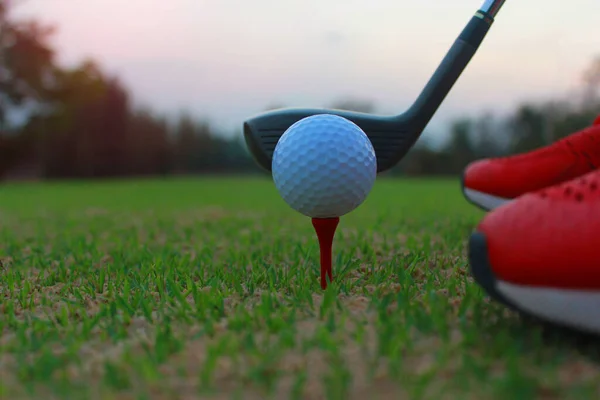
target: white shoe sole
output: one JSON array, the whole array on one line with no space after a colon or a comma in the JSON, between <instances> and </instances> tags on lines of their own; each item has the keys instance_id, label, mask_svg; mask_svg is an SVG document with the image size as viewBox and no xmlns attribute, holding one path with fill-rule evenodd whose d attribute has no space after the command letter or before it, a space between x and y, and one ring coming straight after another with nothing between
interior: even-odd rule
<instances>
[{"instance_id":1,"label":"white shoe sole","mask_svg":"<svg viewBox=\"0 0 600 400\"><path fill-rule=\"evenodd\" d=\"M516 307L524 312L553 323L566 326L589 333L600 334L600 291L594 291L551 289L517 285L498 280L496 280L496 290L512 303Z\"/></svg>"},{"instance_id":2,"label":"white shoe sole","mask_svg":"<svg viewBox=\"0 0 600 400\"><path fill-rule=\"evenodd\" d=\"M500 279L496 277L490 265L486 235L480 232L476 232L471 235L469 242L469 261L471 275L490 297L516 311L536 318L547 323L597 335L600 334L600 290L577 290L530 286L511 283Z\"/></svg>"},{"instance_id":3,"label":"white shoe sole","mask_svg":"<svg viewBox=\"0 0 600 400\"><path fill-rule=\"evenodd\" d=\"M511 199L507 199L477 191L472 189L467 188L463 188L463 194L470 202L487 211L491 211L503 205L512 201Z\"/></svg>"}]
</instances>

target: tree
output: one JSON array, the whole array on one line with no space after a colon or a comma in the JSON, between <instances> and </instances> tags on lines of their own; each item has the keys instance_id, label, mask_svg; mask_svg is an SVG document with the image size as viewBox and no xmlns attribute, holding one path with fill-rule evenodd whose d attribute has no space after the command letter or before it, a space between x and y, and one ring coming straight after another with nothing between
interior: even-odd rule
<instances>
[{"instance_id":1,"label":"tree","mask_svg":"<svg viewBox=\"0 0 600 400\"><path fill-rule=\"evenodd\" d=\"M274 110L281 109L286 107L284 103L278 102L271 102L264 110L265 112Z\"/></svg>"},{"instance_id":2,"label":"tree","mask_svg":"<svg viewBox=\"0 0 600 400\"><path fill-rule=\"evenodd\" d=\"M211 127L207 121L197 120L187 113L182 113L179 118L174 131L175 141L175 152L177 159L177 171L186 173L203 171L217 167L217 164L222 163L221 144L218 140L216 140Z\"/></svg>"},{"instance_id":3,"label":"tree","mask_svg":"<svg viewBox=\"0 0 600 400\"><path fill-rule=\"evenodd\" d=\"M39 144L38 155L47 177L102 177L122 175L126 169L128 122L130 114L129 96L127 91L117 79L105 75L96 63L86 59L78 68L64 69L57 74L56 83L53 95L51 112L40 122L44 129L36 133Z\"/></svg>"},{"instance_id":4,"label":"tree","mask_svg":"<svg viewBox=\"0 0 600 400\"><path fill-rule=\"evenodd\" d=\"M502 154L506 144L505 136L498 133L494 117L491 113L487 112L474 121L473 126L473 155L477 158L493 157Z\"/></svg>"},{"instance_id":5,"label":"tree","mask_svg":"<svg viewBox=\"0 0 600 400\"><path fill-rule=\"evenodd\" d=\"M333 102L330 108L334 109L351 111L367 113L373 113L375 110L375 106L371 101L353 98L349 98L345 99L341 99Z\"/></svg>"},{"instance_id":6,"label":"tree","mask_svg":"<svg viewBox=\"0 0 600 400\"><path fill-rule=\"evenodd\" d=\"M445 151L453 156L453 164L448 166L457 171L461 170L476 157L474 140L472 139L473 121L466 118L462 118L452 123L450 131L450 138Z\"/></svg>"},{"instance_id":7,"label":"tree","mask_svg":"<svg viewBox=\"0 0 600 400\"><path fill-rule=\"evenodd\" d=\"M26 111L34 115L42 111L51 91L53 78L56 68L54 62L54 51L48 42L55 28L32 21L16 21L10 16L11 4L6 0L0 0L0 179L26 156L33 145L33 138L29 135L18 137L18 128L11 123L11 115L18 110Z\"/></svg>"},{"instance_id":8,"label":"tree","mask_svg":"<svg viewBox=\"0 0 600 400\"><path fill-rule=\"evenodd\" d=\"M11 112L16 108L26 107L33 111L39 110L47 100L51 90L56 69L54 57L55 53L49 43L51 36L55 31L54 27L42 24L36 21L15 21L10 16L10 3L6 0L1 0L0 5L0 130L5 132L11 128L8 123L8 118Z\"/></svg>"},{"instance_id":9,"label":"tree","mask_svg":"<svg viewBox=\"0 0 600 400\"><path fill-rule=\"evenodd\" d=\"M509 119L509 130L512 137L511 146L512 152L517 153L528 151L541 147L547 144L546 125L546 118L540 105L524 104L517 108L514 116Z\"/></svg>"},{"instance_id":10,"label":"tree","mask_svg":"<svg viewBox=\"0 0 600 400\"><path fill-rule=\"evenodd\" d=\"M593 60L583 74L584 92L583 96L584 104L592 104L597 105L600 101L600 55Z\"/></svg>"},{"instance_id":11,"label":"tree","mask_svg":"<svg viewBox=\"0 0 600 400\"><path fill-rule=\"evenodd\" d=\"M134 175L166 174L171 172L173 167L173 157L172 144L169 139L169 129L166 118L157 115L148 108L142 108L132 112L128 120L127 133L127 146L126 150L127 158L127 173Z\"/></svg>"}]
</instances>

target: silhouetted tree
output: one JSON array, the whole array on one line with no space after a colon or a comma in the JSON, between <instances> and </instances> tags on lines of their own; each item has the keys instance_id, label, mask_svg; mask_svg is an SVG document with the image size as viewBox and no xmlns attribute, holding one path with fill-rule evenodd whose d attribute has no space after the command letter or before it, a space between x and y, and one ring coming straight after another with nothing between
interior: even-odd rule
<instances>
[{"instance_id":1,"label":"silhouetted tree","mask_svg":"<svg viewBox=\"0 0 600 400\"><path fill-rule=\"evenodd\" d=\"M450 136L447 148L447 152L453 155L453 164L448 166L456 171L461 170L471 161L476 158L475 145L472 136L473 123L470 119L463 118L452 123L450 130Z\"/></svg>"},{"instance_id":2,"label":"silhouetted tree","mask_svg":"<svg viewBox=\"0 0 600 400\"><path fill-rule=\"evenodd\" d=\"M142 108L131 113L129 120L127 134L127 173L133 175L147 175L158 174L162 175L170 173L173 168L173 160L174 156L173 151L172 144L169 137L169 127L166 118L156 115L150 109Z\"/></svg>"},{"instance_id":3,"label":"silhouetted tree","mask_svg":"<svg viewBox=\"0 0 600 400\"><path fill-rule=\"evenodd\" d=\"M584 91L583 96L583 101L587 104L598 104L600 101L600 55L593 60L583 74Z\"/></svg>"},{"instance_id":4,"label":"silhouetted tree","mask_svg":"<svg viewBox=\"0 0 600 400\"><path fill-rule=\"evenodd\" d=\"M511 145L513 153L523 152L535 149L543 146L547 144L545 132L546 124L544 113L539 106L531 104L524 104L518 108L514 116L509 119L509 125L513 138Z\"/></svg>"},{"instance_id":5,"label":"silhouetted tree","mask_svg":"<svg viewBox=\"0 0 600 400\"><path fill-rule=\"evenodd\" d=\"M47 98L48 92L52 85L53 76L55 71L54 58L54 52L49 43L51 36L55 31L54 27L42 24L33 20L18 21L10 17L10 3L4 0L0 4L0 129L7 130L7 114L13 109L27 106L33 108L43 105Z\"/></svg>"},{"instance_id":6,"label":"silhouetted tree","mask_svg":"<svg viewBox=\"0 0 600 400\"><path fill-rule=\"evenodd\" d=\"M271 103L265 107L264 111L269 111L279 109L286 108L285 104L280 102L274 102L272 103Z\"/></svg>"},{"instance_id":7,"label":"silhouetted tree","mask_svg":"<svg viewBox=\"0 0 600 400\"><path fill-rule=\"evenodd\" d=\"M497 126L493 113L486 112L473 122L472 127L471 138L473 147L471 156L478 158L483 158L499 156L507 149L510 138Z\"/></svg>"},{"instance_id":8,"label":"silhouetted tree","mask_svg":"<svg viewBox=\"0 0 600 400\"><path fill-rule=\"evenodd\" d=\"M47 178L96 178L132 175L228 173L269 173L259 168L248 152L240 131L232 137L216 130L208 121L184 112L172 120L148 108L134 108L131 103L131 94L117 76L112 76L93 60L85 60L73 68L59 67L55 61L55 52L49 42L53 29L36 21L17 21L12 17L6 0L0 0L0 178L22 163L33 165ZM449 139L440 149L421 139L389 175L458 175L467 164L475 159L519 153L541 147L588 126L600 111L600 58L596 58L583 73L584 90L568 99L559 99L521 104L506 118L485 113L475 118L460 118L449 125ZM331 103L331 108L370 113L376 112L372 101L354 98L343 98ZM8 121L14 110L25 110L28 117L24 125L19 126ZM283 104L273 103L266 109L283 108Z\"/></svg>"},{"instance_id":9,"label":"silhouetted tree","mask_svg":"<svg viewBox=\"0 0 600 400\"><path fill-rule=\"evenodd\" d=\"M351 98L341 99L334 102L329 106L333 109L353 111L367 113L371 113L375 112L375 107L372 101L362 99Z\"/></svg>"},{"instance_id":10,"label":"silhouetted tree","mask_svg":"<svg viewBox=\"0 0 600 400\"><path fill-rule=\"evenodd\" d=\"M55 29L31 20L17 21L11 17L11 3L5 0L0 0L0 179L11 168L27 155L28 147L33 145L31 141L21 137L17 137L17 128L9 123L9 116L13 111L27 109L31 112L39 112L47 101L55 70L54 61L54 52L48 42Z\"/></svg>"},{"instance_id":11,"label":"silhouetted tree","mask_svg":"<svg viewBox=\"0 0 600 400\"><path fill-rule=\"evenodd\" d=\"M45 175L49 177L104 177L121 175L125 170L127 138L127 127L129 115L129 101L127 92L117 79L105 76L98 66L93 61L85 61L77 68L61 71L58 75L56 88L54 95L52 112L45 120L42 140L44 145L38 148Z\"/></svg>"}]
</instances>

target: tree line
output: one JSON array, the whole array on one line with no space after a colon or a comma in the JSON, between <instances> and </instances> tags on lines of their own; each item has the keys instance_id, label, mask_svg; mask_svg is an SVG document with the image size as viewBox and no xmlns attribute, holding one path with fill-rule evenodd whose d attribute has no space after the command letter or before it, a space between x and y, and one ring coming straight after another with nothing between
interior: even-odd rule
<instances>
[{"instance_id":1,"label":"tree line","mask_svg":"<svg viewBox=\"0 0 600 400\"><path fill-rule=\"evenodd\" d=\"M80 179L151 175L222 173L261 173L247 151L240 133L228 139L207 122L188 113L172 116L163 115L148 107L135 105L130 92L117 76L110 75L96 62L88 59L73 67L60 66L56 60L56 51L49 42L54 29L37 21L23 21L12 18L6 0L0 0L0 180L22 175L46 179ZM390 174L403 175L439 175L459 173L466 164L478 158L504 155L528 150L548 144L588 125L600 111L600 57L584 73L583 91L567 101L554 99L546 102L519 105L510 115L501 118L489 112L477 117L459 119L450 124L448 140L441 146L434 147L422 139ZM329 106L336 108L375 113L374 105L366 100L344 99Z\"/></svg>"}]
</instances>

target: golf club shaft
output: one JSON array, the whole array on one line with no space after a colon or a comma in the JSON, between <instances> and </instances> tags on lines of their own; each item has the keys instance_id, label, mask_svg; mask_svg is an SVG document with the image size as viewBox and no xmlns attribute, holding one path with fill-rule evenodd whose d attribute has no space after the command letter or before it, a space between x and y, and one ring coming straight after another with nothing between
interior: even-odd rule
<instances>
[{"instance_id":1,"label":"golf club shaft","mask_svg":"<svg viewBox=\"0 0 600 400\"><path fill-rule=\"evenodd\" d=\"M409 117L413 120L418 131L424 129L439 107L475 53L486 35L505 0L486 0L482 7L478 10L465 27L452 46L414 103L407 112Z\"/></svg>"},{"instance_id":2,"label":"golf club shaft","mask_svg":"<svg viewBox=\"0 0 600 400\"><path fill-rule=\"evenodd\" d=\"M495 17L504 3L506 1L504 0L486 0L484 4L479 10L483 12L490 16L491 18L495 18Z\"/></svg>"}]
</instances>

